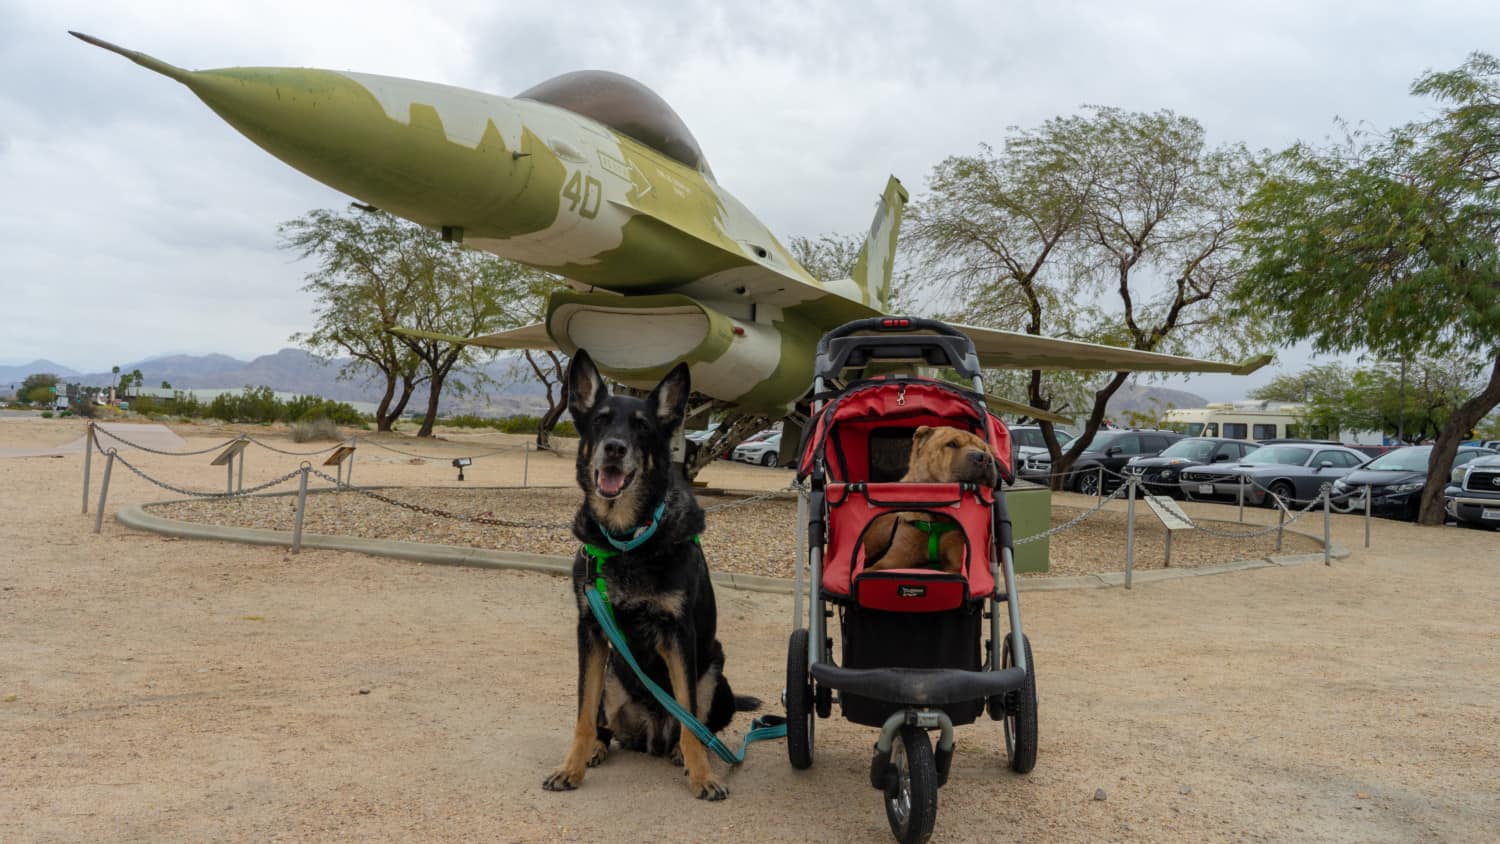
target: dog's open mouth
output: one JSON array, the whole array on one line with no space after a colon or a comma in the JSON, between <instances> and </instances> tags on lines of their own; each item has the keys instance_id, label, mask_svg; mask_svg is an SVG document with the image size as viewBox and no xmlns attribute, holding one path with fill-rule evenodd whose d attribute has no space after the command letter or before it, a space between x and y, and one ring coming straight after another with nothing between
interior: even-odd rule
<instances>
[{"instance_id":1,"label":"dog's open mouth","mask_svg":"<svg viewBox=\"0 0 1500 844\"><path fill-rule=\"evenodd\" d=\"M595 486L600 495L607 499L613 499L620 495L630 484L634 479L635 475L634 471L627 473L616 467L602 467L596 470L595 479Z\"/></svg>"}]
</instances>

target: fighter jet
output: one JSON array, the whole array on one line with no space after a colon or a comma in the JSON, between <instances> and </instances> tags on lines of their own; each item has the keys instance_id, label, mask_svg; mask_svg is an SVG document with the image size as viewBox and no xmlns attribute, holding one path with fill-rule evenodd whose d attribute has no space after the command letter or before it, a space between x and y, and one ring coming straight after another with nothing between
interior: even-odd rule
<instances>
[{"instance_id":1,"label":"fighter jet","mask_svg":"<svg viewBox=\"0 0 1500 844\"><path fill-rule=\"evenodd\" d=\"M814 279L768 229L718 182L689 128L661 97L629 77L603 71L578 71L553 78L509 98L433 83L353 72L292 68L232 68L190 71L75 31L74 36L182 83L235 129L282 162L363 203L435 229L450 240L558 274L573 286L550 295L542 323L496 334L465 338L406 332L498 349L586 348L604 375L630 386L649 388L679 362L688 362L695 390L755 415L783 416L810 391L815 345L825 331L851 320L884 315L889 304L895 247L907 191L891 176L850 279ZM1236 363L1202 360L978 327L958 326L974 340L983 365L994 368L1248 373L1270 362L1267 355ZM1019 404L998 403L1015 413L1062 419Z\"/></svg>"}]
</instances>

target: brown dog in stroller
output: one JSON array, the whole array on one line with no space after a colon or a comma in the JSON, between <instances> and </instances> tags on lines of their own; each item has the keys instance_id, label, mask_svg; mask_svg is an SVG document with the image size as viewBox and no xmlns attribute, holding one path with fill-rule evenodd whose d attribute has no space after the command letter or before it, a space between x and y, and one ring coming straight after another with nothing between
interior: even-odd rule
<instances>
[{"instance_id":1,"label":"brown dog in stroller","mask_svg":"<svg viewBox=\"0 0 1500 844\"><path fill-rule=\"evenodd\" d=\"M886 514L873 521L862 538L867 571L907 568L927 568L956 573L962 569L967 545L956 521L946 517L914 511ZM900 480L905 483L968 482L993 487L998 483L997 463L990 445L975 434L957 428L921 426L914 431L907 473Z\"/></svg>"}]
</instances>

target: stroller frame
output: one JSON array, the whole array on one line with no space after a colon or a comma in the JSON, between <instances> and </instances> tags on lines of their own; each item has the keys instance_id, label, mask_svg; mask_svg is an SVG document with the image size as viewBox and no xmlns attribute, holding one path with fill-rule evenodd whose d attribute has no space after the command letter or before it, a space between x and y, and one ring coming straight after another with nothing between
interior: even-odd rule
<instances>
[{"instance_id":1,"label":"stroller frame","mask_svg":"<svg viewBox=\"0 0 1500 844\"><path fill-rule=\"evenodd\" d=\"M936 789L946 782L954 751L954 720L942 705L960 704L973 711L980 700L994 720L1004 720L1008 767L1020 774L1031 771L1035 761L1036 721L1034 675L1029 644L1022 630L1013 560L1011 528L1002 490L995 490L990 510L989 594L970 596L965 576L963 609L988 614L987 653L980 671L957 668L846 668L835 662L826 628L831 597L824 589L825 545L829 537L829 468L819 434L832 431L836 421L821 419L831 397L827 387L847 369L861 369L874 362L950 367L972 383L981 401L982 425L993 424L982 405L983 381L975 349L968 337L944 323L920 318L880 317L847 323L824 336L818 344L815 372L813 412L799 457L799 473L811 481L797 525L810 576L806 627L796 627L789 642L787 687L788 753L794 768L811 767L814 720L831 716L833 689L839 692L841 705L860 698L894 710L882 721L871 764L870 784L884 792L892 832L902 841L923 841L931 832L936 810ZM845 707L846 718L873 725L884 708L866 706L857 718ZM1010 631L1002 639L999 603L1004 603ZM940 731L935 754L928 745L927 730ZM802 623L800 581L796 589L797 625ZM870 484L846 480L838 486L865 490ZM841 606L856 603L851 596L833 596ZM840 398L862 387L858 383L836 393ZM931 384L920 380L896 379L892 383ZM958 485L960 501L971 485ZM849 656L849 637L845 635L845 659ZM798 581L802 574L802 560L797 561Z\"/></svg>"}]
</instances>

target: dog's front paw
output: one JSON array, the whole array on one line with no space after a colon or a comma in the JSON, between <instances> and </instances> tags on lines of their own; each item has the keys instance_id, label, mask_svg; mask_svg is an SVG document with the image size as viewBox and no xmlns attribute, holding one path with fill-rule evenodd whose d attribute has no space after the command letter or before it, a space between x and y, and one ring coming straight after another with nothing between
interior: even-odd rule
<instances>
[{"instance_id":1,"label":"dog's front paw","mask_svg":"<svg viewBox=\"0 0 1500 844\"><path fill-rule=\"evenodd\" d=\"M684 764L684 760L683 753L680 744L673 747L669 757L672 764L681 768Z\"/></svg>"},{"instance_id":2,"label":"dog's front paw","mask_svg":"<svg viewBox=\"0 0 1500 844\"><path fill-rule=\"evenodd\" d=\"M717 801L725 799L730 794L727 787L711 774L704 777L689 777L690 787L695 796L699 799L711 801Z\"/></svg>"},{"instance_id":3,"label":"dog's front paw","mask_svg":"<svg viewBox=\"0 0 1500 844\"><path fill-rule=\"evenodd\" d=\"M581 768L575 770L565 765L556 770L544 780L543 785L544 789L550 791L564 791L576 789L582 783L585 771Z\"/></svg>"},{"instance_id":4,"label":"dog's front paw","mask_svg":"<svg viewBox=\"0 0 1500 844\"><path fill-rule=\"evenodd\" d=\"M608 745L602 741L596 740L591 753L586 763L587 767L597 767L605 761L608 755Z\"/></svg>"}]
</instances>

